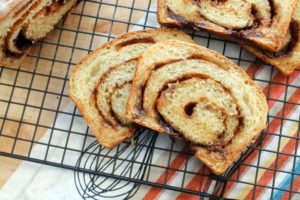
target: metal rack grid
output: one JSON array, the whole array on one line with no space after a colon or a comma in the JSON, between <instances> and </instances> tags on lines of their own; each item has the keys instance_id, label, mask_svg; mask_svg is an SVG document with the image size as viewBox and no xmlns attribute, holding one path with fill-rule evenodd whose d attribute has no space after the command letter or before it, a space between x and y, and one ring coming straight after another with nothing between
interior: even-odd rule
<instances>
[{"instance_id":1,"label":"metal rack grid","mask_svg":"<svg viewBox=\"0 0 300 200\"><path fill-rule=\"evenodd\" d=\"M96 141L80 114L68 98L68 75L80 58L94 49L101 44L121 34L132 30L157 28L155 1L149 0L87 0L82 2L74 12L65 19L64 23L59 24L47 38L37 43L19 69L0 68L0 155L74 170L77 189L84 198L91 199L106 197L113 197L113 191L126 188L127 192L121 193L119 197L126 198L134 196L141 184L182 193L181 195L199 195L199 198L206 197L214 198L227 197L227 191L237 185L252 188L247 197L253 199L264 189L272 200L278 190L287 198L300 197L299 186L300 173L299 169L299 115L300 79L298 70L288 77L279 74L273 67L262 64L236 44L226 41L203 32L188 31L199 44L218 51L232 60L244 69L263 89L268 99L270 110L268 117L268 127L254 145L249 146L239 160L222 176L215 176L204 166L187 152L183 141L174 141L166 136L144 129L139 130L135 137L136 142L134 146L128 141L112 150L103 149ZM278 185L279 178L284 174L290 177L288 187ZM154 161L158 155L167 155L168 159L160 162ZM175 174L181 177L177 184L171 181ZM264 162L266 156L274 158L271 163ZM188 184L192 181L197 182L195 186ZM289 161L291 166L286 166Z\"/></svg>"}]
</instances>

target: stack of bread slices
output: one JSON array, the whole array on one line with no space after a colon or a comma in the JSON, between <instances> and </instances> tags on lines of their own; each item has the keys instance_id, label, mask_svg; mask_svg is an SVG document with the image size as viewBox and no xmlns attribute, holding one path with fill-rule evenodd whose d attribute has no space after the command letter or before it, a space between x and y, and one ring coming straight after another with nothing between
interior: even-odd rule
<instances>
[{"instance_id":1,"label":"stack of bread slices","mask_svg":"<svg viewBox=\"0 0 300 200\"><path fill-rule=\"evenodd\" d=\"M113 40L106 43L81 60L74 70L70 77L70 96L92 130L99 142L105 147L112 148L126 139L132 137L137 126L140 125L159 132L181 138L189 142L196 157L201 160L216 174L222 174L257 137L265 127L268 109L265 97L260 89L245 72L228 59L216 52L194 44L192 39L186 33L172 29L158 29L133 32L120 36Z\"/></svg>"}]
</instances>

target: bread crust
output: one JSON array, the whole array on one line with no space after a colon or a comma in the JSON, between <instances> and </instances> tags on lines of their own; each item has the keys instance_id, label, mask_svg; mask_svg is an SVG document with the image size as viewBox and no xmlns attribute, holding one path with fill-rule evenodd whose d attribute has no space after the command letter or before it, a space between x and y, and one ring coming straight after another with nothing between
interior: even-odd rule
<instances>
[{"instance_id":1,"label":"bread crust","mask_svg":"<svg viewBox=\"0 0 300 200\"><path fill-rule=\"evenodd\" d=\"M149 106L145 103L148 97L145 93L150 90L144 84L148 84L149 79L148 75L156 73L151 69L160 69L165 66L170 66L174 63L179 62L185 62L180 64L183 68L189 60L193 61L198 59L213 63L225 72L229 70L231 74L229 78L236 79L238 85L234 86L244 88L243 91L248 94L244 98L252 98L256 105L251 105L255 111L256 116L242 114L247 112L247 106L243 105L244 102L238 102L240 113L241 126L231 142L222 147L210 147L195 145L192 142L192 147L195 151L195 157L204 162L215 174L219 175L225 172L230 165L235 161L246 148L251 143L258 137L260 132L266 127L266 123L268 108L265 96L261 90L245 72L228 59L216 52L211 50L194 44L190 44L173 40L168 40L155 45L146 51L139 60L126 110L126 114L127 118L141 125L169 135L174 135L174 130L162 121L156 119L150 115L148 110ZM197 76L205 78L209 77L208 72L199 71ZM251 126L247 120L253 118L257 116L259 120L255 121ZM196 75L192 74L185 78L193 77ZM216 72L221 77L221 72ZM234 94L238 94L234 91L233 96L237 98ZM182 50L184 53L177 53ZM230 74L225 74L222 76L227 76ZM168 74L165 79L168 80ZM154 52L159 52L159 54Z\"/></svg>"},{"instance_id":2,"label":"bread crust","mask_svg":"<svg viewBox=\"0 0 300 200\"><path fill-rule=\"evenodd\" d=\"M87 122L99 143L106 147L111 149L133 135L135 130L132 126L128 130L124 129L114 129L106 124L99 114L93 116L90 111L91 109L95 109L96 105L94 98L93 90L97 87L100 81L101 77L111 69L128 61L139 58L140 54L130 57L130 56L123 59L122 56L127 56L126 50L127 46L133 46L130 44L140 40L142 45L149 42L151 37L155 43L170 38L175 38L191 42L193 42L191 37L181 31L174 29L157 29L155 30L145 30L127 33L105 43L85 57L81 59L70 75L70 88L69 95L84 118ZM83 96L80 96L79 89L80 83L78 79L80 76L90 72L94 71L94 80L90 79L86 84L90 88L84 88L85 91ZM106 66L104 70L104 59L103 61L101 55L109 56L111 52L114 57L108 57L113 63ZM117 54L118 49L125 48L124 53ZM91 66L96 63L97 67ZM103 70L103 73L98 71Z\"/></svg>"},{"instance_id":3,"label":"bread crust","mask_svg":"<svg viewBox=\"0 0 300 200\"><path fill-rule=\"evenodd\" d=\"M255 45L263 49L267 50L271 52L276 52L280 50L282 46L282 43L286 34L297 4L299 0L290 0L287 2L279 2L274 3L274 8L277 12L274 19L271 19L276 22L274 26L266 27L261 30L257 29L252 34L248 35L238 31L237 32L226 28L203 18L201 18L201 22L188 20L183 16L170 17L168 6L168 0L157 0L158 8L158 13L157 17L160 24L164 25L175 26L187 26L192 27L196 29L202 29L234 41L244 44L250 44ZM279 12L283 7L289 12ZM195 21L199 16L194 16Z\"/></svg>"}]
</instances>

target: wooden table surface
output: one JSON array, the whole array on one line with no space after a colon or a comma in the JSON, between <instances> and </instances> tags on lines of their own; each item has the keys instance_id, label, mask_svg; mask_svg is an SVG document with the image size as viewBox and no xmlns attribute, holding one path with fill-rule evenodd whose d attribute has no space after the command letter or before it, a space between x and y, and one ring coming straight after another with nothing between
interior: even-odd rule
<instances>
[{"instance_id":1,"label":"wooden table surface","mask_svg":"<svg viewBox=\"0 0 300 200\"><path fill-rule=\"evenodd\" d=\"M17 73L17 71L3 68L0 79L0 83L4 83L6 85L0 85L0 100L15 102L18 104L12 104L7 108L8 104L4 102L0 101L0 128L4 129L1 133L15 138L18 131L19 133L18 137L33 140L32 131L32 126L26 126L22 123L18 123L18 121L33 123L38 123L35 121L38 114L38 109L33 109L24 112L24 104L39 105L42 110L45 106L54 108L55 99L47 101L47 105L40 105L44 94L40 92L33 91L29 88L35 88L39 90L44 90L41 86L45 80L40 76L33 76L31 72L37 72L41 74L50 74L49 68L52 66L52 75L59 76L69 73L64 68L53 66L53 60L60 60L66 62L70 62L70 72L80 58L87 54L89 49L94 49L108 39L104 37L94 37L93 41L88 37L78 34L77 40L74 39L74 32L67 31L59 29L56 29L49 33L45 40L54 43L73 46L73 57L70 57L71 53L66 51L57 55L52 54L55 50L56 46L43 43L35 45L30 54L35 55L40 54L41 58L37 59L29 56L27 56L21 66L22 72ZM130 21L137 24L145 14L149 5L154 3L154 1L148 0L118 0L118 7L113 6L115 0L102 0L103 4L99 9L99 3L89 2L81 3L72 13L82 13L90 17L85 17L81 19L81 24L77 14L72 14L68 16L64 24L64 28L71 30L76 30L79 26L79 30L89 33L98 32L96 33L118 35L126 32L133 26L129 26L125 23L112 23L110 19L114 18L120 21ZM0 188L5 184L8 179L16 170L22 161L6 157L0 156ZM10 153L14 142L12 138L0 136L0 151L6 152ZM18 140L13 153L27 156L30 146L29 144ZM62 87L60 82L55 82L46 89L56 92L56 89ZM39 140L47 130L45 129L37 133L34 140ZM44 118L43 125L51 126L54 120ZM63 100L60 106L65 107L70 103L70 100ZM62 32L60 41L58 43L57 38L60 31ZM15 121L2 120L6 114L6 119L11 119ZM139 10L135 10L127 9L133 6ZM22 86L13 89L13 85ZM61 97L58 92L57 99ZM68 84L65 89L67 93ZM63 63L57 62L58 65Z\"/></svg>"}]
</instances>

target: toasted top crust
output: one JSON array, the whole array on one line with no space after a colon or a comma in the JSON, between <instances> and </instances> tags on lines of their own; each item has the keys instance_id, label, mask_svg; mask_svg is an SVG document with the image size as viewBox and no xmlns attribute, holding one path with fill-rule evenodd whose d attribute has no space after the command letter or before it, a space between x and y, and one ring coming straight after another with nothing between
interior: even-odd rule
<instances>
[{"instance_id":1,"label":"toasted top crust","mask_svg":"<svg viewBox=\"0 0 300 200\"><path fill-rule=\"evenodd\" d=\"M240 42L255 44L261 48L273 52L280 50L284 38L286 34L298 1L299 0L280 1L282 0L244 0L240 1L232 0L221 1L205 0L201 1L183 0L171 1L173 0L158 0L158 20L161 24L183 26L187 25L196 28L200 28L217 34L223 36L229 37Z\"/></svg>"}]
</instances>

